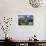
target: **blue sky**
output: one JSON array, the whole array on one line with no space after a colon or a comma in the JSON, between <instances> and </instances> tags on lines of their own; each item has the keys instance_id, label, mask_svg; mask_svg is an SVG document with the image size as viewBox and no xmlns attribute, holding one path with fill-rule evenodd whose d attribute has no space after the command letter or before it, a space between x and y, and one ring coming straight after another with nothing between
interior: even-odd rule
<instances>
[{"instance_id":1,"label":"blue sky","mask_svg":"<svg viewBox=\"0 0 46 46\"><path fill-rule=\"evenodd\" d=\"M29 19L33 19L33 15L18 15L19 20L21 18L25 19L28 18Z\"/></svg>"}]
</instances>

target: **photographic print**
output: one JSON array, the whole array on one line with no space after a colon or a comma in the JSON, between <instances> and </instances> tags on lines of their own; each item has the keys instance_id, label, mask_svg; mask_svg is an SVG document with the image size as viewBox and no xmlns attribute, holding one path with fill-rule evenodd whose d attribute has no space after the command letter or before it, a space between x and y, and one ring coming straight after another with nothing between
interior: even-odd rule
<instances>
[{"instance_id":1,"label":"photographic print","mask_svg":"<svg viewBox=\"0 0 46 46\"><path fill-rule=\"evenodd\" d=\"M33 25L33 15L18 15L18 25Z\"/></svg>"}]
</instances>

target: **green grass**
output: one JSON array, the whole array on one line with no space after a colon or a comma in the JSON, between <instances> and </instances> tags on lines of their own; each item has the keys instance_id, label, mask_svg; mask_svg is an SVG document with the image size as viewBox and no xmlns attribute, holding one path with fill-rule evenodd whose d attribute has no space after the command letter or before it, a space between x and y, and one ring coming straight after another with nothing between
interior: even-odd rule
<instances>
[{"instance_id":1,"label":"green grass","mask_svg":"<svg viewBox=\"0 0 46 46\"><path fill-rule=\"evenodd\" d=\"M18 25L33 25L33 20L23 19L19 19L18 21Z\"/></svg>"}]
</instances>

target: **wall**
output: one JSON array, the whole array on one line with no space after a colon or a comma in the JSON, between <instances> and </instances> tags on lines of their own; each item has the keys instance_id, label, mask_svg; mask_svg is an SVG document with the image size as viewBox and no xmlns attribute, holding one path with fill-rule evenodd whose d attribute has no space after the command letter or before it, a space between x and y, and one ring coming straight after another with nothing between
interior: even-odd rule
<instances>
[{"instance_id":1,"label":"wall","mask_svg":"<svg viewBox=\"0 0 46 46\"><path fill-rule=\"evenodd\" d=\"M46 15L44 20L45 22L44 27L45 25L44 32L44 39L46 39Z\"/></svg>"},{"instance_id":2,"label":"wall","mask_svg":"<svg viewBox=\"0 0 46 46\"><path fill-rule=\"evenodd\" d=\"M46 33L44 31L45 28L44 27L46 27L44 25L45 24L44 18L46 17L44 15L46 15L45 11L46 12L46 8L44 8L45 6L43 5L43 7L39 7L39 8L34 8L30 6L29 1L28 0L16 0L16 1L15 0L0 0L0 17L6 16L6 17L13 17L13 22L12 22L12 25L10 31L7 32L10 33L13 37L16 38L17 40L26 40L29 39L29 37L32 37L35 34L37 35L37 37L39 40L44 40L46 38L44 37L44 33ZM19 26L17 24L18 21L17 21L17 16L18 14L33 14L34 17L34 25L33 26ZM2 39L2 36L0 36L0 39ZM0 34L2 35L1 33ZM2 31L1 32L2 32Z\"/></svg>"}]
</instances>

